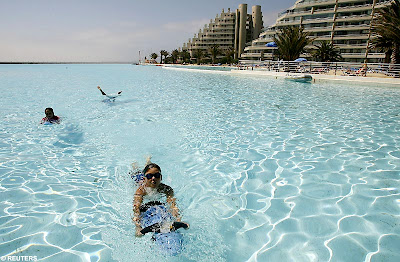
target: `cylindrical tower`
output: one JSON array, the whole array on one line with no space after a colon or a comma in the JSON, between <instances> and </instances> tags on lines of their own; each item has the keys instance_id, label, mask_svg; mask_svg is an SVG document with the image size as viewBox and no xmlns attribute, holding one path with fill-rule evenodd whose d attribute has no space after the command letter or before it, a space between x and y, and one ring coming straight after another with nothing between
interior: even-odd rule
<instances>
[{"instance_id":1,"label":"cylindrical tower","mask_svg":"<svg viewBox=\"0 0 400 262\"><path fill-rule=\"evenodd\" d=\"M239 7L239 35L238 54L238 58L240 58L240 56L244 50L246 42L246 32L247 12L247 4L240 4Z\"/></svg>"},{"instance_id":2,"label":"cylindrical tower","mask_svg":"<svg viewBox=\"0 0 400 262\"><path fill-rule=\"evenodd\" d=\"M235 18L235 27L234 44L234 51L235 49L234 59L238 59L239 47L239 23L240 19L239 15L239 11L240 10L236 9Z\"/></svg>"},{"instance_id":3,"label":"cylindrical tower","mask_svg":"<svg viewBox=\"0 0 400 262\"><path fill-rule=\"evenodd\" d=\"M252 38L253 40L258 38L260 33L263 26L262 18L261 7L260 5L255 5L257 6L252 6L252 12L253 30L253 34Z\"/></svg>"}]
</instances>

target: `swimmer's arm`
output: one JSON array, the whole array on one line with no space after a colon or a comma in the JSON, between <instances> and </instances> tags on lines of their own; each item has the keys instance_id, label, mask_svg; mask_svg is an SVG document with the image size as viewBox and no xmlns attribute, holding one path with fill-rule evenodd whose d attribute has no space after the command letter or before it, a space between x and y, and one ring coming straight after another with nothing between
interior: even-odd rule
<instances>
[{"instance_id":1,"label":"swimmer's arm","mask_svg":"<svg viewBox=\"0 0 400 262\"><path fill-rule=\"evenodd\" d=\"M176 197L175 199L174 194L172 188L166 192L167 198L167 203L169 203L171 211L171 214L175 217L177 222L181 221L181 217L179 212L179 208L177 206L176 201Z\"/></svg>"},{"instance_id":2,"label":"swimmer's arm","mask_svg":"<svg viewBox=\"0 0 400 262\"><path fill-rule=\"evenodd\" d=\"M141 234L140 230L142 229L140 223L140 207L143 199L144 191L142 187L139 187L136 192L134 196L133 205L133 217L132 219L136 226L136 236L141 236L144 234Z\"/></svg>"},{"instance_id":3,"label":"swimmer's arm","mask_svg":"<svg viewBox=\"0 0 400 262\"><path fill-rule=\"evenodd\" d=\"M133 219L139 219L140 215L140 207L143 199L144 191L142 187L139 187L136 192L134 196L133 205L133 213L134 215ZM140 225L138 221L136 224L136 225Z\"/></svg>"},{"instance_id":4,"label":"swimmer's arm","mask_svg":"<svg viewBox=\"0 0 400 262\"><path fill-rule=\"evenodd\" d=\"M146 158L146 165L150 164L151 162L151 160L152 156L150 155L149 154Z\"/></svg>"},{"instance_id":5,"label":"swimmer's arm","mask_svg":"<svg viewBox=\"0 0 400 262\"><path fill-rule=\"evenodd\" d=\"M60 116L59 118L58 116L56 120L54 120L55 123L60 124L61 120Z\"/></svg>"},{"instance_id":6,"label":"swimmer's arm","mask_svg":"<svg viewBox=\"0 0 400 262\"><path fill-rule=\"evenodd\" d=\"M97 87L100 91L102 94L102 95L106 95L106 93L104 93L102 89L101 90L100 86L97 86Z\"/></svg>"}]
</instances>

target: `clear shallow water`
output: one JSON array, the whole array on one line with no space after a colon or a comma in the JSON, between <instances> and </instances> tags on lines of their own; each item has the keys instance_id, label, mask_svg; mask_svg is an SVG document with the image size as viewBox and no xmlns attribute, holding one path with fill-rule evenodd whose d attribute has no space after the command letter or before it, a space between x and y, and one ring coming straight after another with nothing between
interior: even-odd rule
<instances>
[{"instance_id":1,"label":"clear shallow water","mask_svg":"<svg viewBox=\"0 0 400 262\"><path fill-rule=\"evenodd\" d=\"M201 65L203 66L187 65L169 65L166 67L171 68L182 68L186 69L203 70L220 71L231 71L231 70L236 67L226 66L209 66Z\"/></svg>"},{"instance_id":2,"label":"clear shallow water","mask_svg":"<svg viewBox=\"0 0 400 262\"><path fill-rule=\"evenodd\" d=\"M0 143L0 255L29 255L47 261L369 261L400 261L400 90L394 88L292 83L268 78L233 77L223 73L217 74L168 70L157 67L122 65L0 65L1 114ZM131 208L134 186L128 175L131 163L136 160L142 167L148 154L162 167L165 182L174 188L185 221L191 222L191 230L183 231L186 249L177 257L163 257L157 254L148 236L136 240L131 219ZM38 125L46 107L53 107L57 115L63 117L63 123L56 126ZM115 103L104 102L96 85L101 86L105 92L114 93L122 89L123 94Z\"/></svg>"}]
</instances>

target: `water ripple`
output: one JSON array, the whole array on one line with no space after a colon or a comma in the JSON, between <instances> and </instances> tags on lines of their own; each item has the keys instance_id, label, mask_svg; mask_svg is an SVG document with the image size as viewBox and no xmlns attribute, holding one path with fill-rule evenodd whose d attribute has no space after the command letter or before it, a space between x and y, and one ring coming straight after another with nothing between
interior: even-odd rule
<instances>
[{"instance_id":1,"label":"water ripple","mask_svg":"<svg viewBox=\"0 0 400 262\"><path fill-rule=\"evenodd\" d=\"M0 99L3 118L0 127L0 255L36 255L43 261L385 261L400 261L400 182L400 146L399 89L333 85L304 85L264 78L233 77L226 74L209 74L123 65L69 65L67 70L64 65L21 65L5 70L2 64L0 87L5 93ZM185 241L183 253L175 257L165 257L155 251L156 247L148 235L135 239L132 221L132 202L135 186L128 174L131 162L136 161L143 165L147 154L162 167L164 182L172 186L184 219L191 224L191 229L183 232ZM44 107L53 106L64 121L61 125L47 126L38 125ZM111 90L123 89L124 93L116 103L103 103L96 87L100 81ZM82 112L89 112L82 121Z\"/></svg>"}]
</instances>

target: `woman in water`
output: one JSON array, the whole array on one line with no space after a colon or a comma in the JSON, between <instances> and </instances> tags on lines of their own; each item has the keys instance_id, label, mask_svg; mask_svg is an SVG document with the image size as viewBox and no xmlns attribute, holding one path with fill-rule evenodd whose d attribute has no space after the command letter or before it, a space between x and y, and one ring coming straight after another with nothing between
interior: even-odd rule
<instances>
[{"instance_id":1,"label":"woman in water","mask_svg":"<svg viewBox=\"0 0 400 262\"><path fill-rule=\"evenodd\" d=\"M171 224L173 228L181 227L188 228L190 224L181 222L181 217L175 201L173 189L169 186L161 183L162 178L161 169L157 164L150 163L143 169L144 179L143 183L141 183L134 196L133 207L133 211L134 215L132 219L136 226L136 236L142 236L143 234L142 228L156 224L161 228L163 220L177 221ZM148 224L142 222L143 216L147 216L150 220L154 219L154 223L150 221ZM156 221L156 217L161 217L161 221ZM152 210L158 214L155 214L148 213Z\"/></svg>"},{"instance_id":2,"label":"woman in water","mask_svg":"<svg viewBox=\"0 0 400 262\"><path fill-rule=\"evenodd\" d=\"M46 107L45 112L46 117L42 118L41 123L41 124L50 123L52 124L55 123L59 124L61 120L60 117L57 116L56 117L52 108L47 108Z\"/></svg>"}]
</instances>

